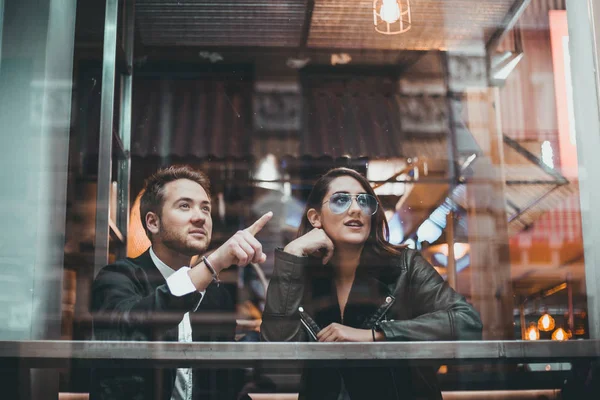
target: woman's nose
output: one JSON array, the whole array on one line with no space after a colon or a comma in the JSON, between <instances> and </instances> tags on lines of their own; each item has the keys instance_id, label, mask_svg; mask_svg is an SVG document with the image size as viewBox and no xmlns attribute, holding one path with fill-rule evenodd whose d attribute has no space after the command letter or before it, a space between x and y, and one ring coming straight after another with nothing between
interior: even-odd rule
<instances>
[{"instance_id":1,"label":"woman's nose","mask_svg":"<svg viewBox=\"0 0 600 400\"><path fill-rule=\"evenodd\" d=\"M361 210L361 209L358 203L358 199L356 197L352 197L354 198L351 198L351 204L350 202L349 212L360 212Z\"/></svg>"}]
</instances>

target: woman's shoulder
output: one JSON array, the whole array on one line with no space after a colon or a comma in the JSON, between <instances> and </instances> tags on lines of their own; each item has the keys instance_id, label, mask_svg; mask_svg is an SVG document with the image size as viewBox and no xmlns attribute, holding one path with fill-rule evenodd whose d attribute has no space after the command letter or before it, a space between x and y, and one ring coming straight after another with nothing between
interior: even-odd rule
<instances>
[{"instance_id":1,"label":"woman's shoulder","mask_svg":"<svg viewBox=\"0 0 600 400\"><path fill-rule=\"evenodd\" d=\"M426 262L420 251L412 249L408 247L404 247L402 248L395 248L393 252L386 251L386 252L373 253L374 258L372 260L372 264L379 264L379 266L400 270L408 270Z\"/></svg>"},{"instance_id":2,"label":"woman's shoulder","mask_svg":"<svg viewBox=\"0 0 600 400\"><path fill-rule=\"evenodd\" d=\"M379 271L379 273L386 273L394 275L397 275L403 271L405 271L409 268L409 264L414 257L413 250L406 248L398 248L393 251L369 251L363 258L362 263L369 266L372 269Z\"/></svg>"},{"instance_id":3,"label":"woman's shoulder","mask_svg":"<svg viewBox=\"0 0 600 400\"><path fill-rule=\"evenodd\" d=\"M406 247L400 249L396 252L380 256L379 267L372 271L377 275L379 280L390 283L396 282L403 278L411 280L418 276L428 276L433 271L433 267L422 255L420 251Z\"/></svg>"}]
</instances>

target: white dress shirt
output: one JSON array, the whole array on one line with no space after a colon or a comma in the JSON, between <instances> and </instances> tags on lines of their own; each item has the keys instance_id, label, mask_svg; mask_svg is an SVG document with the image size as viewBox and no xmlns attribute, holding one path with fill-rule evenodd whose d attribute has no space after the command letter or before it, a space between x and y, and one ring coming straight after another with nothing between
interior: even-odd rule
<instances>
[{"instance_id":1,"label":"white dress shirt","mask_svg":"<svg viewBox=\"0 0 600 400\"><path fill-rule=\"evenodd\" d=\"M150 247L150 255L155 265L167 282L168 287L173 295L179 297L197 291L187 272L191 269L185 266L176 271L165 264L154 252ZM191 368L177 368L176 378L171 400L192 400L192 386L193 384ZM178 342L192 342L192 330L189 313L187 312L178 326ZM200 291L202 297L196 306L193 311L196 311L202 300L206 291Z\"/></svg>"}]
</instances>

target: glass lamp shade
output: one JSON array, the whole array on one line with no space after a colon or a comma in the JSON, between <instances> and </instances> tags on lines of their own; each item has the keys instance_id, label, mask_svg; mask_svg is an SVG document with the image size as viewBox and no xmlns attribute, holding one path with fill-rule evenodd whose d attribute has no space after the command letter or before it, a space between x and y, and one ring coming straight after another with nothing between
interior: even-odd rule
<instances>
[{"instance_id":1,"label":"glass lamp shade","mask_svg":"<svg viewBox=\"0 0 600 400\"><path fill-rule=\"evenodd\" d=\"M412 23L411 19L410 0L373 0L373 9L374 27L376 32L387 35L394 35L406 32L411 28Z\"/></svg>"},{"instance_id":2,"label":"glass lamp shade","mask_svg":"<svg viewBox=\"0 0 600 400\"><path fill-rule=\"evenodd\" d=\"M560 341L564 341L568 340L570 336L568 332L566 331L561 327L557 328L552 334L552 340Z\"/></svg>"},{"instance_id":3,"label":"glass lamp shade","mask_svg":"<svg viewBox=\"0 0 600 400\"><path fill-rule=\"evenodd\" d=\"M526 331L526 340L539 340L540 336L539 331L535 323L531 323L529 327Z\"/></svg>"},{"instance_id":4,"label":"glass lamp shade","mask_svg":"<svg viewBox=\"0 0 600 400\"><path fill-rule=\"evenodd\" d=\"M545 331L545 332L553 330L555 327L555 321L553 317L549 314L546 312L539 318L538 323L538 329L541 331Z\"/></svg>"}]
</instances>

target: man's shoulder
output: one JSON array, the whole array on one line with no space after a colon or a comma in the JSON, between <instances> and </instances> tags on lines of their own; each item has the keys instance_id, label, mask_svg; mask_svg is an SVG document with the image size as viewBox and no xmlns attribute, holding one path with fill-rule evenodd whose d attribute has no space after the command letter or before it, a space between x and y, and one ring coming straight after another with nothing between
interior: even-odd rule
<instances>
[{"instance_id":1,"label":"man's shoulder","mask_svg":"<svg viewBox=\"0 0 600 400\"><path fill-rule=\"evenodd\" d=\"M107 265L101 269L96 278L96 280L101 279L108 275L120 274L129 275L154 267L152 261L147 251L140 256L133 258L129 257L117 260L113 263Z\"/></svg>"}]
</instances>

